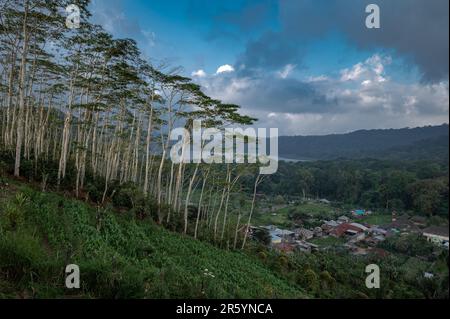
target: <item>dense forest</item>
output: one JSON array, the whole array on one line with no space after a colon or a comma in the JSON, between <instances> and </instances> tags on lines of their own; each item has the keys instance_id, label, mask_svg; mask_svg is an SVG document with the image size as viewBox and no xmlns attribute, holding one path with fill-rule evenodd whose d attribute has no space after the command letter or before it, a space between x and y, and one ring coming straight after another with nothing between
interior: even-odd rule
<instances>
[{"instance_id":1,"label":"dense forest","mask_svg":"<svg viewBox=\"0 0 450 319\"><path fill-rule=\"evenodd\" d=\"M439 215L448 219L449 178L448 173L448 161L418 161L363 159L359 160L343 160L300 162L296 163L282 162L279 167L278 173L268 178L260 187L262 193L274 195L288 195L303 198L324 198L342 203L363 207L367 209L407 211L427 216ZM429 157L434 157L431 152Z\"/></svg>"}]
</instances>

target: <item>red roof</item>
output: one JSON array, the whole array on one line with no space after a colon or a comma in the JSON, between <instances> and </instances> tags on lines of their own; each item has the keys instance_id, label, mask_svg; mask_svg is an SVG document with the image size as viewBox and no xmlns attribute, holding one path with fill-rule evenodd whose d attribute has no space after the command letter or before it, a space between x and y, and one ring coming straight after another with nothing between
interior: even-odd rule
<instances>
[{"instance_id":1,"label":"red roof","mask_svg":"<svg viewBox=\"0 0 450 319\"><path fill-rule=\"evenodd\" d=\"M362 229L348 223L342 223L330 232L331 234L336 236L339 237L343 235L346 231L350 230L360 233L358 232L362 232Z\"/></svg>"}]
</instances>

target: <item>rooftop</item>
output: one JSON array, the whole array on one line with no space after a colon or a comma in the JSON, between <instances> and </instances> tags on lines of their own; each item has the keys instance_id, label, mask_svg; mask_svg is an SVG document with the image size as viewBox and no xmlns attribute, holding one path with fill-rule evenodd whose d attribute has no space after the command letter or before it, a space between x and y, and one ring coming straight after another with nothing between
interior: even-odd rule
<instances>
[{"instance_id":1,"label":"rooftop","mask_svg":"<svg viewBox=\"0 0 450 319\"><path fill-rule=\"evenodd\" d=\"M449 229L447 225L447 227L441 226L431 226L423 230L423 234L424 233L441 236L445 237L449 237Z\"/></svg>"}]
</instances>

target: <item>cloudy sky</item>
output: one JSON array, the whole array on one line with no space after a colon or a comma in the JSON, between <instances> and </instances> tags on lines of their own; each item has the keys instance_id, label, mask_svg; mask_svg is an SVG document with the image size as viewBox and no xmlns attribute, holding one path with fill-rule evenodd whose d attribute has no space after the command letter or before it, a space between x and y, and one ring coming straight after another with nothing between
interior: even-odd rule
<instances>
[{"instance_id":1,"label":"cloudy sky","mask_svg":"<svg viewBox=\"0 0 450 319\"><path fill-rule=\"evenodd\" d=\"M183 67L182 73L202 85L206 93L227 102L241 105L243 113L257 117L259 127L278 127L282 135L316 135L347 132L359 129L412 127L448 123L449 109L449 0L248 0L131 0L92 0L93 20L118 37L129 37L137 40L145 56L157 65L161 63ZM366 29L365 6L374 2L380 7L381 29Z\"/></svg>"}]
</instances>

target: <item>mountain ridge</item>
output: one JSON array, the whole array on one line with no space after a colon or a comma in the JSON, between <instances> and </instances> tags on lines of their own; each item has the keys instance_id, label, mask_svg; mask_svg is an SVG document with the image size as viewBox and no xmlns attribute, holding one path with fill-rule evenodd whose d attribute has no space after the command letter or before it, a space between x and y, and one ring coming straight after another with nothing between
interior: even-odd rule
<instances>
[{"instance_id":1,"label":"mountain ridge","mask_svg":"<svg viewBox=\"0 0 450 319\"><path fill-rule=\"evenodd\" d=\"M299 135L295 136L279 136L279 156L284 158L297 159L305 159L316 160L341 158L384 157L388 156L392 153L397 153L397 148L401 148L403 152L413 152L406 157L421 159L422 156L413 155L419 152L418 147L425 142L432 154L434 151L430 145L436 144L436 147L442 155L442 148L447 146L447 155L448 153L448 144L442 143L449 134L449 124L441 124L443 125L395 129L386 129L360 130L348 133L339 134L303 136Z\"/></svg>"}]
</instances>

